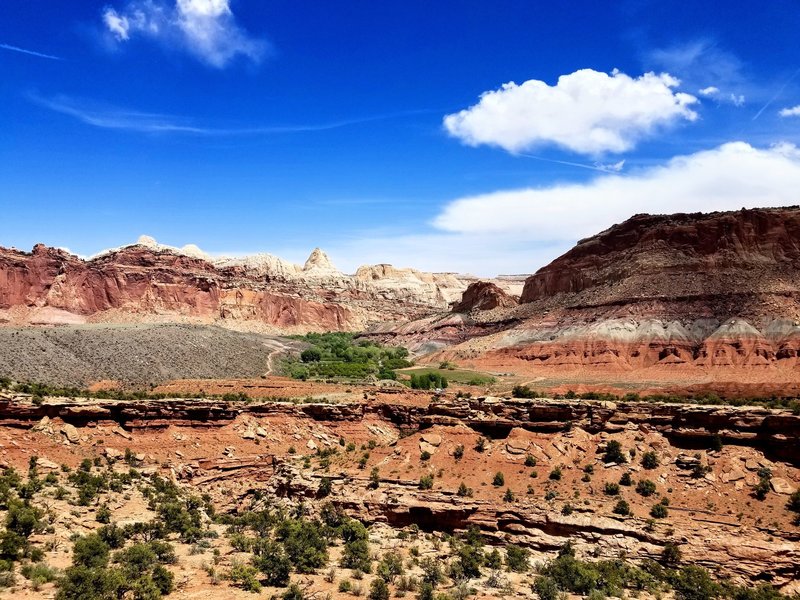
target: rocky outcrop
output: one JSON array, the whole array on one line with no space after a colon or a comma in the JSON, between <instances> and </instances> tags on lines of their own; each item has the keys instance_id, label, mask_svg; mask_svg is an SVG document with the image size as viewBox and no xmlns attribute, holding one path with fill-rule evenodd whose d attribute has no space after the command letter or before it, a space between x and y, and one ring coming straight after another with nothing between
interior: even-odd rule
<instances>
[{"instance_id":1,"label":"rocky outcrop","mask_svg":"<svg viewBox=\"0 0 800 600\"><path fill-rule=\"evenodd\" d=\"M695 296L710 303L709 309L722 297L739 294L767 293L796 295L800 284L800 209L794 207L782 209L758 209L704 214L638 215L597 235L579 242L574 248L527 279L520 302L527 303L562 294L569 295L562 300L570 307L593 306L655 298L684 300Z\"/></svg>"},{"instance_id":2,"label":"rocky outcrop","mask_svg":"<svg viewBox=\"0 0 800 600\"><path fill-rule=\"evenodd\" d=\"M453 312L470 312L474 310L482 311L491 310L497 308L509 308L517 304L514 298L505 293L501 288L491 282L479 281L469 285L462 296L461 300L453 306Z\"/></svg>"},{"instance_id":3,"label":"rocky outcrop","mask_svg":"<svg viewBox=\"0 0 800 600\"><path fill-rule=\"evenodd\" d=\"M375 416L407 431L460 424L493 437L505 438L515 428L537 432L558 432L570 427L577 427L591 433L615 433L632 426L648 431L655 431L677 443L706 445L716 435L725 443L753 446L800 465L800 416L785 410L754 407L712 406L685 404L657 404L646 402L608 402L579 400L519 399L485 397L438 400L425 406L414 406L384 401L373 401L341 403L312 403L270 402L255 404L203 399L181 399L125 401L90 401L55 399L39 405L23 402L10 396L0 398L0 425L30 428L43 419L59 418L66 423L79 426L97 420L112 421L128 429L179 426L221 427L244 415L308 418L321 422L359 422L369 416Z\"/></svg>"},{"instance_id":4,"label":"rocky outcrop","mask_svg":"<svg viewBox=\"0 0 800 600\"><path fill-rule=\"evenodd\" d=\"M342 304L299 297L274 289L258 281L239 276L234 272L220 270L205 260L170 251L154 250L142 244L107 253L86 262L63 251L37 245L31 254L0 248L0 309L5 309L10 317L21 315L23 322L34 322L42 311L50 310L56 323L61 322L63 315L80 316L84 321L189 320L226 324L227 320L253 321L272 327L283 329L303 328L337 330L357 328L362 322L355 313Z\"/></svg>"},{"instance_id":5,"label":"rocky outcrop","mask_svg":"<svg viewBox=\"0 0 800 600\"><path fill-rule=\"evenodd\" d=\"M370 323L406 321L448 308L449 303L460 295L474 278L449 274L433 274L381 265L360 268L353 276L338 271L324 252L317 247L302 267L265 254L250 257L213 259L195 247L171 248L144 237L135 245L108 251L86 261L64 251L37 245L31 253L0 247L0 323L25 324L61 324L91 322L162 322L169 321L213 323L232 328L273 331L361 330ZM507 278L501 284L509 289L521 289L522 278Z\"/></svg>"},{"instance_id":6,"label":"rocky outcrop","mask_svg":"<svg viewBox=\"0 0 800 600\"><path fill-rule=\"evenodd\" d=\"M450 360L489 370L511 370L538 377L553 372L583 380L587 374L612 381L678 380L786 383L796 382L800 347L800 207L703 214L639 215L579 243L574 248L527 279L518 307L473 312L445 337L439 335L439 321L448 317L433 317L395 329L395 342L430 351L428 336L440 341L431 360Z\"/></svg>"}]
</instances>

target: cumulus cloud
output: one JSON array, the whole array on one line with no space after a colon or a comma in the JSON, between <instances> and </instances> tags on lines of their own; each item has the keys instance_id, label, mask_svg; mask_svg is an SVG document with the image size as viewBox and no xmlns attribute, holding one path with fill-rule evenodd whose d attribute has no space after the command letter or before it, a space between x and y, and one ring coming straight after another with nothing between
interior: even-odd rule
<instances>
[{"instance_id":1,"label":"cumulus cloud","mask_svg":"<svg viewBox=\"0 0 800 600\"><path fill-rule=\"evenodd\" d=\"M219 68L223 67L239 55L258 63L266 48L265 42L252 37L238 25L230 8L230 0L176 0L173 5L157 0L131 0L120 10L108 5L102 12L103 24L109 35L118 43L124 43L138 35L159 41L171 47L177 46L187 51L206 64Z\"/></svg>"},{"instance_id":2,"label":"cumulus cloud","mask_svg":"<svg viewBox=\"0 0 800 600\"><path fill-rule=\"evenodd\" d=\"M618 153L631 150L639 139L652 133L656 128L684 120L694 121L698 115L689 107L698 101L690 94L673 91L681 82L667 74L647 73L635 79L616 70L609 74L588 69L560 76L554 87L540 80L528 80L521 84L507 83L497 90L484 92L476 105L444 118L444 126L449 134L472 146L484 144L500 147L514 153L545 145L555 145L580 154L596 155L607 152Z\"/></svg>"},{"instance_id":3,"label":"cumulus cloud","mask_svg":"<svg viewBox=\"0 0 800 600\"><path fill-rule=\"evenodd\" d=\"M720 91L718 87L712 86L708 86L698 91L698 94L705 97L712 97L718 95Z\"/></svg>"},{"instance_id":4,"label":"cumulus cloud","mask_svg":"<svg viewBox=\"0 0 800 600\"><path fill-rule=\"evenodd\" d=\"M523 235L531 240L577 240L641 212L662 213L732 210L743 207L789 205L797 202L795 190L800 186L800 149L787 143L760 150L743 142L730 142L714 149L674 158L664 165L650 168L628 175L602 175L586 183L502 191L458 199L449 203L432 223L437 229L453 233L468 234Z\"/></svg>"},{"instance_id":5,"label":"cumulus cloud","mask_svg":"<svg viewBox=\"0 0 800 600\"><path fill-rule=\"evenodd\" d=\"M796 105L798 106L784 108L779 111L779 115L782 117L793 117L800 116L800 105Z\"/></svg>"}]
</instances>

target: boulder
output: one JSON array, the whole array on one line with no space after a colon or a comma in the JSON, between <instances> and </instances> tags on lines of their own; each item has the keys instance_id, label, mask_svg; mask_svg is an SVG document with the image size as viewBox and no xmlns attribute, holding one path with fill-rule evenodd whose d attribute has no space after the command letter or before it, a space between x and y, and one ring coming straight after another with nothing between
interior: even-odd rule
<instances>
[{"instance_id":1,"label":"boulder","mask_svg":"<svg viewBox=\"0 0 800 600\"><path fill-rule=\"evenodd\" d=\"M773 491L778 494L789 495L793 493L794 489L792 485L785 479L778 477L773 477L770 481L771 486Z\"/></svg>"},{"instance_id":2,"label":"boulder","mask_svg":"<svg viewBox=\"0 0 800 600\"><path fill-rule=\"evenodd\" d=\"M80 436L76 427L68 423L67 423L62 426L62 432L70 443L78 443L80 440Z\"/></svg>"}]
</instances>

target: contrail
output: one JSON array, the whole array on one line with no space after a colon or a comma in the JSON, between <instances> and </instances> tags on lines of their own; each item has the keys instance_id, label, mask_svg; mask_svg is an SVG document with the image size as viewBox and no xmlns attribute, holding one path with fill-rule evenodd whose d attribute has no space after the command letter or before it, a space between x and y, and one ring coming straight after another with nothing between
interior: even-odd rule
<instances>
[{"instance_id":1,"label":"contrail","mask_svg":"<svg viewBox=\"0 0 800 600\"><path fill-rule=\"evenodd\" d=\"M2 43L0 43L0 48L21 53L42 58L59 61L64 60L63 58L34 51Z\"/></svg>"},{"instance_id":2,"label":"contrail","mask_svg":"<svg viewBox=\"0 0 800 600\"><path fill-rule=\"evenodd\" d=\"M547 158L539 156L523 153L517 153L516 155L541 161L577 167L605 173L611 173L618 172L613 169L606 168L580 163Z\"/></svg>"},{"instance_id":3,"label":"contrail","mask_svg":"<svg viewBox=\"0 0 800 600\"><path fill-rule=\"evenodd\" d=\"M793 73L793 74L780 88L775 95L766 102L762 107L755 115L752 119L752 122L759 118L762 113L782 94L785 89L795 78L800 72L800 68Z\"/></svg>"}]
</instances>

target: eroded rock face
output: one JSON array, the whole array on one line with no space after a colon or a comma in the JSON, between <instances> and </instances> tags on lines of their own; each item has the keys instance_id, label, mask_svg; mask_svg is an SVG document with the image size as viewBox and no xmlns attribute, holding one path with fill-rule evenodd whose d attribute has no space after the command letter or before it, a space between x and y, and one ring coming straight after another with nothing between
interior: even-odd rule
<instances>
[{"instance_id":1,"label":"eroded rock face","mask_svg":"<svg viewBox=\"0 0 800 600\"><path fill-rule=\"evenodd\" d=\"M345 305L291 296L272 289L260 282L218 269L205 260L173 252L156 250L139 245L108 253L86 261L62 251L37 245L31 254L0 248L0 309L18 309L30 323L44 310L51 309L88 320L133 320L154 317L166 320L186 318L204 322L223 322L227 319L256 321L280 328L305 327L334 330L354 328L360 321Z\"/></svg>"},{"instance_id":2,"label":"eroded rock face","mask_svg":"<svg viewBox=\"0 0 800 600\"><path fill-rule=\"evenodd\" d=\"M57 324L91 322L144 321L148 322L183 321L214 323L239 329L308 330L361 330L370 323L405 321L446 309L475 278L450 274L435 274L383 265L361 267L354 276L338 271L324 252L316 248L302 267L267 254L249 257L212 259L195 247L171 248L144 237L138 244L109 251L86 261L61 250L38 245L29 253L0 247L0 321L21 324ZM510 289L521 290L522 278L508 278L501 284Z\"/></svg>"},{"instance_id":3,"label":"eroded rock face","mask_svg":"<svg viewBox=\"0 0 800 600\"><path fill-rule=\"evenodd\" d=\"M590 371L616 380L673 379L713 376L716 380L795 382L800 350L800 207L703 214L639 215L586 240L527 279L518 307L472 312L458 324L443 315L395 329L395 341L422 349L430 338L440 342L433 360L464 361L479 368L516 370L532 375ZM447 335L442 335L444 321L448 322Z\"/></svg>"},{"instance_id":4,"label":"eroded rock face","mask_svg":"<svg viewBox=\"0 0 800 600\"><path fill-rule=\"evenodd\" d=\"M800 257L800 208L758 209L704 214L638 215L597 235L579 242L574 248L527 279L520 302L527 303L560 294L575 295L565 300L572 306L605 304L643 298L676 298L695 296L713 299L714 295L728 296L739 293L796 293L798 289L797 261Z\"/></svg>"},{"instance_id":5,"label":"eroded rock face","mask_svg":"<svg viewBox=\"0 0 800 600\"><path fill-rule=\"evenodd\" d=\"M453 312L470 312L474 310L484 311L499 308L509 308L516 305L516 301L499 287L491 282L479 281L469 285L462 296L461 301L453 306Z\"/></svg>"}]
</instances>

